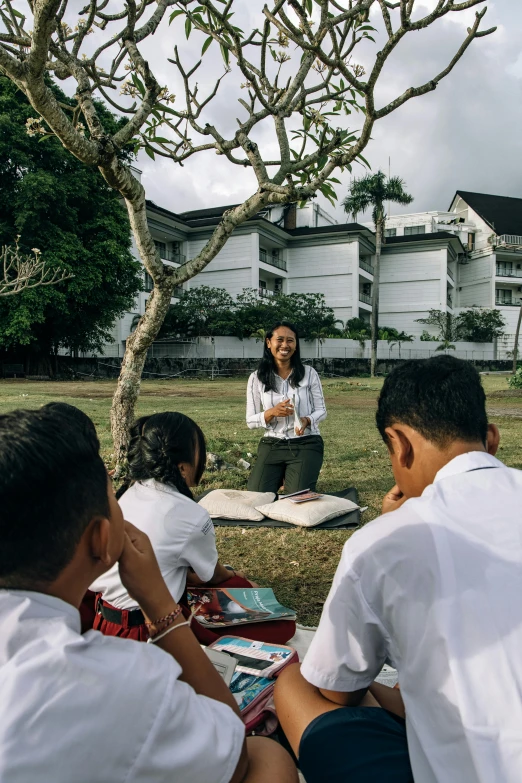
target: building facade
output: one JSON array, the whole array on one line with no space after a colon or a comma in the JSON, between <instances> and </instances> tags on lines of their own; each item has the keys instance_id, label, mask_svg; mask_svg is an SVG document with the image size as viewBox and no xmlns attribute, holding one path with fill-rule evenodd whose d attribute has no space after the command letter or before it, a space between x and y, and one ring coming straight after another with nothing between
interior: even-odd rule
<instances>
[{"instance_id":1,"label":"building facade","mask_svg":"<svg viewBox=\"0 0 522 783\"><path fill-rule=\"evenodd\" d=\"M428 327L418 322L434 310L455 313L474 305L500 309L507 323L504 350L512 347L522 295L522 199L457 191L446 213L437 211L389 216L386 223L386 237L381 259L379 323L418 337ZM370 320L375 238L372 223L338 223L315 203L310 202L302 210L295 205L268 208L237 228L224 247L204 270L181 288L203 285L224 288L234 297L247 288L257 290L259 297L270 297L278 293L322 293L338 319L344 323L355 316ZM186 212L177 214L148 201L148 219L160 256L165 263L178 266L197 256L211 236L226 210L235 205ZM143 313L153 283L144 272L144 289L137 299L134 311L128 314L115 326L114 337L117 344L123 345L137 316Z\"/></svg>"}]
</instances>

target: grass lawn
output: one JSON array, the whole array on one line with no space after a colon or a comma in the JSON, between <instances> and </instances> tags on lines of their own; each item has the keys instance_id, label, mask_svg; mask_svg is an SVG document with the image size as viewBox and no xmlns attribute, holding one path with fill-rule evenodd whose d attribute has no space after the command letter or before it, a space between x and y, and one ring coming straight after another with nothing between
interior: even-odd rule
<instances>
[{"instance_id":1,"label":"grass lawn","mask_svg":"<svg viewBox=\"0 0 522 783\"><path fill-rule=\"evenodd\" d=\"M351 531L331 531L221 528L216 531L221 562L229 562L243 570L262 585L273 587L279 600L297 610L299 622L316 625L343 546ZM328 492L354 485L358 489L361 504L369 507L363 516L365 523L378 515L382 496L393 483L386 450L373 423L377 395L382 381L367 379L339 379L323 381L329 417L320 425L325 442L325 457L318 489ZM194 418L206 433L208 450L218 453L234 465L240 457L252 461L248 454L255 454L261 431L248 430L245 423L245 379L143 381L137 415L170 410L178 410ZM53 400L66 401L84 410L96 423L107 465L112 461L109 412L115 381L65 382L32 382L21 380L0 381L0 413L19 407L34 408ZM490 418L498 423L503 438L499 457L510 466L522 469L522 390L509 390L505 376L484 376L484 385L487 392ZM247 473L243 472L222 472L203 476L202 489L224 486L246 488Z\"/></svg>"}]
</instances>

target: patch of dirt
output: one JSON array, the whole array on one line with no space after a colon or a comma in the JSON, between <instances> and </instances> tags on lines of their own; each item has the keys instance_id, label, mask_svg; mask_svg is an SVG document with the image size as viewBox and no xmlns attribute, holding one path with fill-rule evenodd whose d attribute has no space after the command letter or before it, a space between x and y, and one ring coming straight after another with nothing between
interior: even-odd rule
<instances>
[{"instance_id":1,"label":"patch of dirt","mask_svg":"<svg viewBox=\"0 0 522 783\"><path fill-rule=\"evenodd\" d=\"M494 408L487 407L487 412L489 417L503 417L518 418L522 419L522 407L516 408L517 407Z\"/></svg>"},{"instance_id":2,"label":"patch of dirt","mask_svg":"<svg viewBox=\"0 0 522 783\"><path fill-rule=\"evenodd\" d=\"M489 393L487 396L488 399L515 398L520 398L522 402L522 389L509 389L507 390L500 390Z\"/></svg>"}]
</instances>

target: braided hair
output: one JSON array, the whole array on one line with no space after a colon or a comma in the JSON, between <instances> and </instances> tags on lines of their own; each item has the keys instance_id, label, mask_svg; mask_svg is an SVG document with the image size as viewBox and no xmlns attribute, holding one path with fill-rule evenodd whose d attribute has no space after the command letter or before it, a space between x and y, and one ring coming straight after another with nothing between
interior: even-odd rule
<instances>
[{"instance_id":1,"label":"braided hair","mask_svg":"<svg viewBox=\"0 0 522 783\"><path fill-rule=\"evenodd\" d=\"M129 468L129 481L118 490L117 497L121 497L131 484L151 478L159 482L173 487L188 498L193 499L192 493L180 471L179 463L187 463L195 466L195 481L199 483L206 464L206 446L203 433L198 425L186 415L176 412L165 412L139 418L131 429L127 457Z\"/></svg>"}]
</instances>

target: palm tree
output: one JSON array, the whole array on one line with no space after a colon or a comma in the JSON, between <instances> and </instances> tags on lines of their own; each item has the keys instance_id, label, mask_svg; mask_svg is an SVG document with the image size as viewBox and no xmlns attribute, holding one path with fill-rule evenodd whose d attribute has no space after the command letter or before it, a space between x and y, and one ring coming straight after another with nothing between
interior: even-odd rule
<instances>
[{"instance_id":1,"label":"palm tree","mask_svg":"<svg viewBox=\"0 0 522 783\"><path fill-rule=\"evenodd\" d=\"M387 177L381 170L374 174L369 174L352 182L348 195L343 202L344 210L355 219L357 215L366 211L370 206L373 208L372 217L375 226L376 242L375 260L373 275L371 325L371 376L375 377L377 354L380 264L381 248L384 238L384 231L386 216L384 206L386 201L407 205L413 201L413 197L404 191L404 181L398 177Z\"/></svg>"}]
</instances>

